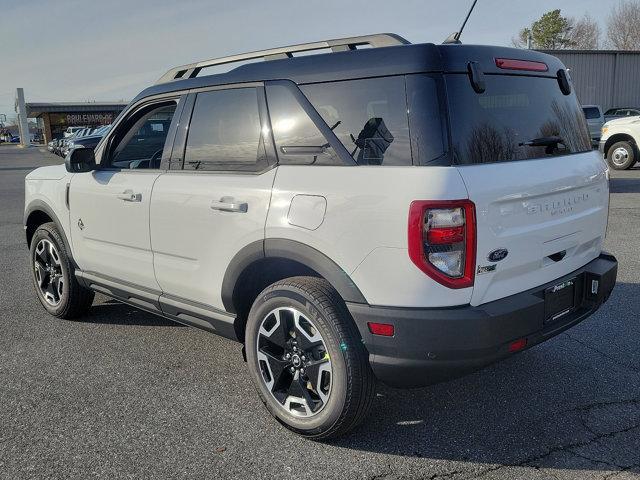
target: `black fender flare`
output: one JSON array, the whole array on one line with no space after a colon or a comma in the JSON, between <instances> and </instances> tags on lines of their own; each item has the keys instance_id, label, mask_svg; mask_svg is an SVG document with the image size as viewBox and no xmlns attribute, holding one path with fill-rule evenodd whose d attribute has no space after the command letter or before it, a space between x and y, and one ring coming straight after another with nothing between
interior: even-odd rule
<instances>
[{"instance_id":1,"label":"black fender flare","mask_svg":"<svg viewBox=\"0 0 640 480\"><path fill-rule=\"evenodd\" d=\"M364 296L346 272L327 256L318 250L303 243L288 239L272 238L254 242L243 247L233 258L226 269L222 284L221 295L223 304L227 312L236 313L233 303L233 295L238 280L246 269L255 262L265 258L282 258L297 262L316 272L330 283L337 291L345 302L367 304Z\"/></svg>"},{"instance_id":2,"label":"black fender flare","mask_svg":"<svg viewBox=\"0 0 640 480\"><path fill-rule=\"evenodd\" d=\"M67 237L64 229L58 217L50 206L40 199L36 199L31 201L25 209L23 221L27 244L29 247L29 241L27 229L28 220L32 213L37 211L41 211L47 215L52 220L60 234L65 244L65 249L71 260L72 258L72 254L71 245Z\"/></svg>"}]
</instances>

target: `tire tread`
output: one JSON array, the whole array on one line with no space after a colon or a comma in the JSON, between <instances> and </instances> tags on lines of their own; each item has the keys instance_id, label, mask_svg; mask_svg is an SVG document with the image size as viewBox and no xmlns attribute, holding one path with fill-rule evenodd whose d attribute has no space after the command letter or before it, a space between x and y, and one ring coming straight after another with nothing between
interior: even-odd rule
<instances>
[{"instance_id":1,"label":"tire tread","mask_svg":"<svg viewBox=\"0 0 640 480\"><path fill-rule=\"evenodd\" d=\"M360 340L360 334L343 300L335 289L325 280L319 277L299 276L289 278L276 282L265 289L259 297L272 291L286 287L302 292L312 300L315 306L337 330L340 342L350 339L355 348L351 350L356 353L352 355L345 355L348 388L344 406L341 416L329 429L317 434L309 434L299 430L292 429L305 436L317 440L339 437L347 433L360 424L370 410L375 398L376 380L368 360L368 353Z\"/></svg>"},{"instance_id":2,"label":"tire tread","mask_svg":"<svg viewBox=\"0 0 640 480\"><path fill-rule=\"evenodd\" d=\"M84 315L91 306L95 295L93 291L82 286L78 281L75 275L75 269L69 253L67 250L65 243L54 222L49 222L41 225L35 231L32 242L35 242L39 231L43 230L54 239L59 250L61 261L65 261L67 270L69 273L69 296L65 305L60 311L54 313L43 303L42 299L38 293L38 298L49 313L59 318L66 319L75 319Z\"/></svg>"}]
</instances>

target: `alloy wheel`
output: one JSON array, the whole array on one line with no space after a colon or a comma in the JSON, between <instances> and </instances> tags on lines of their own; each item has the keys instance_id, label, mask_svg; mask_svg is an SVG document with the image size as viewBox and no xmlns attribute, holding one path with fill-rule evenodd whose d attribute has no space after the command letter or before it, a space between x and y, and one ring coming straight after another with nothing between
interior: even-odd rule
<instances>
[{"instance_id":1,"label":"alloy wheel","mask_svg":"<svg viewBox=\"0 0 640 480\"><path fill-rule=\"evenodd\" d=\"M35 280L42 296L48 304L55 307L59 305L65 289L65 285L60 258L57 248L50 240L42 239L38 243L35 249L33 261Z\"/></svg>"},{"instance_id":2,"label":"alloy wheel","mask_svg":"<svg viewBox=\"0 0 640 480\"><path fill-rule=\"evenodd\" d=\"M256 343L257 358L261 377L264 384L278 404L290 414L300 417L310 417L319 413L327 403L331 392L332 380L332 365L325 341L316 325L303 313L294 308L277 308L268 313L261 322Z\"/></svg>"}]
</instances>

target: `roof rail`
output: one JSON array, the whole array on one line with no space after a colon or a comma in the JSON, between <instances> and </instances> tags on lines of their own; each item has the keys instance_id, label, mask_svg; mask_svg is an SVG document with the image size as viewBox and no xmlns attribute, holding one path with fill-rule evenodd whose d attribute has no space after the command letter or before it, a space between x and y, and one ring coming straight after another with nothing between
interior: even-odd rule
<instances>
[{"instance_id":1,"label":"roof rail","mask_svg":"<svg viewBox=\"0 0 640 480\"><path fill-rule=\"evenodd\" d=\"M359 36L308 43L251 52L202 61L173 68L163 75L155 84L160 84L176 80L196 77L202 68L260 58L267 60L273 60L293 57L293 53L317 50L329 48L334 52L351 50L355 50L357 46L368 45L374 48L389 46L410 44L409 41L398 35L391 33L382 33L363 36Z\"/></svg>"}]
</instances>

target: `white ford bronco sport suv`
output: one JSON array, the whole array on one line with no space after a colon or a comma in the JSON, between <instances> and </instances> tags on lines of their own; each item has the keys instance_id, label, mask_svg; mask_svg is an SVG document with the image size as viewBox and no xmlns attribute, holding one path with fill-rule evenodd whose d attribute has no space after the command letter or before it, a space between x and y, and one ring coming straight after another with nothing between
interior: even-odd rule
<instances>
[{"instance_id":1,"label":"white ford bronco sport suv","mask_svg":"<svg viewBox=\"0 0 640 480\"><path fill-rule=\"evenodd\" d=\"M555 57L532 51L486 46L411 44L396 35L383 34L304 44L175 67L130 103L95 149L73 149L64 166L40 167L26 177L25 227L36 294L48 312L60 318L76 318L88 311L96 291L156 314L242 342L245 359L258 392L270 413L287 427L309 438L327 438L345 433L362 420L373 402L376 379L400 387L423 386L464 374L542 342L587 318L609 297L616 281L617 261L602 251L608 216L608 170L602 158L592 150L585 120L564 66ZM264 58L215 75L204 75L207 67L258 58ZM317 55L293 55L315 49L331 50Z\"/></svg>"}]
</instances>

